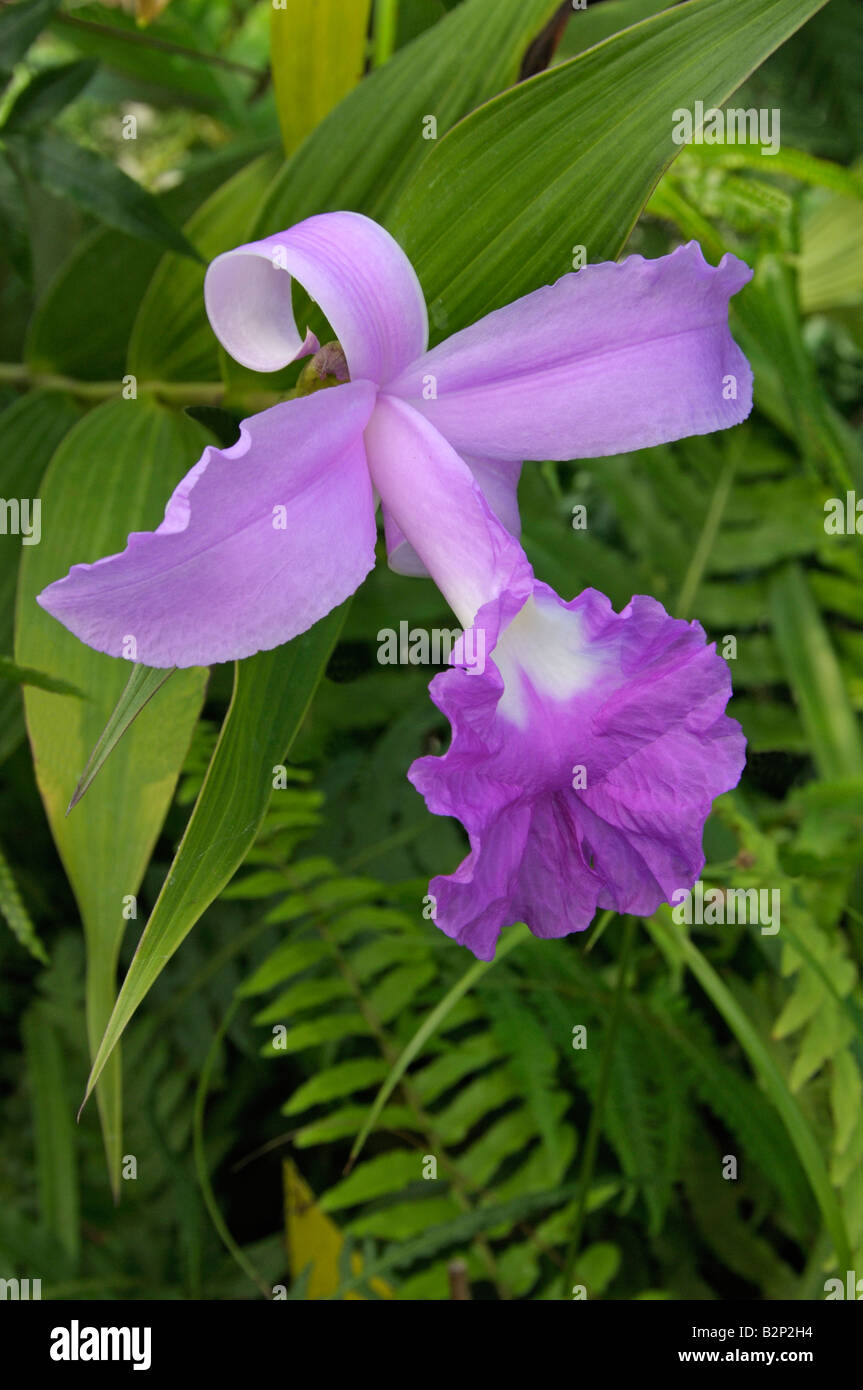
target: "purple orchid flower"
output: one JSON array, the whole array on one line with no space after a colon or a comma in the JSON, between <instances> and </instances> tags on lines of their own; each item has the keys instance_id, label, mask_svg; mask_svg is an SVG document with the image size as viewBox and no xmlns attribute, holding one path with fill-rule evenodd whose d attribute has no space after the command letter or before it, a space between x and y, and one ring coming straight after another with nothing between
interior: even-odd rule
<instances>
[{"instance_id":1,"label":"purple orchid flower","mask_svg":"<svg viewBox=\"0 0 863 1390\"><path fill-rule=\"evenodd\" d=\"M663 258L591 265L506 306L427 352L427 316L419 281L401 248L381 227L356 213L314 216L283 233L218 256L206 272L205 301L214 333L237 362L259 371L274 371L318 348L315 338L297 333L292 310L292 277L318 302L342 346L350 381L282 403L243 422L239 442L224 450L209 447L176 489L156 532L132 534L123 553L78 566L39 594L39 603L92 648L126 656L133 636L136 660L156 667L205 665L272 649L304 631L353 593L374 565L376 495L382 504L390 566L402 573L431 575L466 631L472 629L495 659L482 670L452 669L433 678L430 693L453 726L452 746L442 758L419 758L408 774L434 813L456 816L469 832L471 851L453 875L432 880L437 924L483 959L491 959L501 927L524 918L537 936L556 937L588 926L598 906L645 915L696 878L702 865L701 836L713 797L737 784L745 758L742 730L723 713L731 691L728 670L698 625L671 619L653 599L638 596L619 614L593 589L566 603L535 577L518 539L517 485L523 459L568 459L617 453L733 426L751 410L751 372L726 323L729 299L752 275L732 254L713 269L693 242Z\"/></svg>"}]
</instances>

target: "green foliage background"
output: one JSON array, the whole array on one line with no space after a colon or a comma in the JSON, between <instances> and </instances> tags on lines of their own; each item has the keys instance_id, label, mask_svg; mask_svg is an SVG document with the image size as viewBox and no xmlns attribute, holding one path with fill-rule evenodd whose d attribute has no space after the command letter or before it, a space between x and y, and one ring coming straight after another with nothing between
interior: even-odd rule
<instances>
[{"instance_id":1,"label":"green foliage background","mask_svg":"<svg viewBox=\"0 0 863 1390\"><path fill-rule=\"evenodd\" d=\"M0 536L0 910L3 1139L0 1148L0 1277L42 1278L44 1297L211 1299L271 1296L449 1298L448 1264L464 1259L475 1298L563 1298L580 1282L591 1298L820 1299L828 1275L863 1268L863 876L863 566L860 536L825 532L825 501L863 490L863 176L860 171L862 12L855 0L602 1L562 20L555 0L409 0L372 6L351 64L337 0L318 7L176 0L161 12L22 0L0 11L7 90L0 105L0 494L43 499L41 544ZM378 568L349 606L282 651L129 690L126 709L153 694L68 819L65 807L127 680L128 667L85 649L34 605L33 594L73 562L117 550L128 529L157 524L167 494L210 438L233 439L239 418L294 386L296 371L260 378L220 355L202 309L203 263L223 249L331 207L355 207L387 223L417 263L437 338L570 269L574 245L599 260L628 249L654 257L695 236L713 261L730 248L757 272L733 306L733 331L755 367L756 411L735 431L615 458L526 465L520 493L526 547L538 574L567 597L592 584L621 606L641 591L735 645L733 708L750 741L742 787L718 802L705 834L706 885L781 889L781 931L675 924L667 908L638 923L604 913L584 936L542 943L513 927L492 966L479 966L422 915L429 876L454 868L464 850L458 826L429 815L403 775L412 760L447 739L423 669L377 665L379 628L450 625L436 589ZM731 100L781 111L782 150L671 144L673 107ZM311 1226L297 1227L284 1159L316 1195ZM99 1099L74 1121L96 1055ZM295 90L313 81L315 126ZM116 1010L117 988L150 921ZM572 529L575 506L587 507L588 530ZM139 119L136 141L121 136L129 112ZM430 113L439 139L421 138Z\"/></svg>"}]
</instances>

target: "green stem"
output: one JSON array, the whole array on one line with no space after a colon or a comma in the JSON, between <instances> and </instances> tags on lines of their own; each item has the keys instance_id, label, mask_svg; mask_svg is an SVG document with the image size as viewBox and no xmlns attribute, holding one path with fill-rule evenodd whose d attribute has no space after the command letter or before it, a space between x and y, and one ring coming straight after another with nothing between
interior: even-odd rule
<instances>
[{"instance_id":1,"label":"green stem","mask_svg":"<svg viewBox=\"0 0 863 1390\"><path fill-rule=\"evenodd\" d=\"M272 1298L272 1291L264 1282L231 1235L217 1204L208 1173L204 1145L204 1112L212 1073L216 1058L228 1028L240 1003L236 998L228 1008L213 1039L201 1073L196 1091L193 1118L194 1161L199 1184L204 1201L214 1226L223 1243L237 1264L267 1299Z\"/></svg>"},{"instance_id":2,"label":"green stem","mask_svg":"<svg viewBox=\"0 0 863 1390\"><path fill-rule=\"evenodd\" d=\"M375 0L373 31L373 67L380 67L390 59L395 51L398 22L398 0Z\"/></svg>"},{"instance_id":3,"label":"green stem","mask_svg":"<svg viewBox=\"0 0 863 1390\"><path fill-rule=\"evenodd\" d=\"M711 555L716 540L733 482L735 471L735 463L733 456L725 463L713 493L697 545L687 570L674 610L676 616L683 618L688 617Z\"/></svg>"},{"instance_id":4,"label":"green stem","mask_svg":"<svg viewBox=\"0 0 863 1390\"><path fill-rule=\"evenodd\" d=\"M266 74L265 70L226 58L220 55L192 49L150 34L84 20L62 13L54 16L53 24L72 28L115 41L124 42L166 53L191 61L219 67L260 81Z\"/></svg>"},{"instance_id":5,"label":"green stem","mask_svg":"<svg viewBox=\"0 0 863 1390\"><path fill-rule=\"evenodd\" d=\"M572 1238L564 1267L563 1291L565 1297L572 1286L587 1210L587 1200L595 1166L606 1098L610 1079L613 1055L625 994L627 973L635 935L635 918L627 917L625 921L624 937L618 964L619 974L602 1056L596 1097L588 1127L579 1178L579 1193Z\"/></svg>"},{"instance_id":6,"label":"green stem","mask_svg":"<svg viewBox=\"0 0 863 1390\"><path fill-rule=\"evenodd\" d=\"M62 391L69 393L84 401L98 402L120 396L124 387L123 381L84 381L62 375L33 371L27 364L11 363L0 363L0 384L36 389ZM149 381L136 383L136 393L154 395L166 403L183 406L194 405L219 405L225 398L229 389L221 382L175 382ZM289 392L256 391L243 394L241 398L231 395L231 402L254 411L260 411L282 401Z\"/></svg>"}]
</instances>

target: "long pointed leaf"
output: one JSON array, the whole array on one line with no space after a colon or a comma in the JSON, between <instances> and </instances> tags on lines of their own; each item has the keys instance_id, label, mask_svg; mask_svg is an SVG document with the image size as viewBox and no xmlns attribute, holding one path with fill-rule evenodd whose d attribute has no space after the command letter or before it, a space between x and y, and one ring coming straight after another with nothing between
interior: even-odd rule
<instances>
[{"instance_id":1,"label":"long pointed leaf","mask_svg":"<svg viewBox=\"0 0 863 1390\"><path fill-rule=\"evenodd\" d=\"M121 550L130 531L158 525L167 497L208 439L200 427L142 397L137 402L113 401L93 411L71 430L53 457L42 486L42 543L22 550L16 619L16 661L72 682L87 698L77 699L28 686L24 690L26 720L33 749L37 781L51 829L81 912L87 944L87 1024L91 1053L95 1052L115 998L117 958L127 921L137 909L135 896L168 808L202 700L207 671L195 669L178 673L135 723L74 817L64 815L84 762L96 742L128 678L128 663L102 655L81 643L35 603L35 595L49 582L63 575L72 563ZM100 1088L99 1104L112 1181L117 1186L121 1151L121 1075L118 1055Z\"/></svg>"},{"instance_id":2,"label":"long pointed leaf","mask_svg":"<svg viewBox=\"0 0 863 1390\"><path fill-rule=\"evenodd\" d=\"M284 760L311 701L346 616L345 605L287 645L237 663L233 698L202 788L169 873L137 949L95 1057L85 1099L90 1095L128 1022L173 953L244 860L262 822L272 794L274 767Z\"/></svg>"},{"instance_id":3,"label":"long pointed leaf","mask_svg":"<svg viewBox=\"0 0 863 1390\"><path fill-rule=\"evenodd\" d=\"M132 669L128 681L83 770L67 809L67 815L81 799L117 744L148 702L165 683L175 668L166 669L154 669L136 663Z\"/></svg>"}]
</instances>

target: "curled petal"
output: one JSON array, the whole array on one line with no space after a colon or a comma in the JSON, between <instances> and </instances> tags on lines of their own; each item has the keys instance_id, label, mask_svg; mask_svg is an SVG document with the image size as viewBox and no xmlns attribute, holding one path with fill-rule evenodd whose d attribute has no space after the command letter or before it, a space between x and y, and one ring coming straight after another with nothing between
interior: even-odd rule
<instances>
[{"instance_id":1,"label":"curled petal","mask_svg":"<svg viewBox=\"0 0 863 1390\"><path fill-rule=\"evenodd\" d=\"M407 540L465 628L471 626L479 609L503 593L518 590L521 582L531 574L523 549L492 511L468 464L456 454L443 437L411 407L391 397L380 396L364 434L370 473L388 519L390 540L394 534Z\"/></svg>"},{"instance_id":2,"label":"curled petal","mask_svg":"<svg viewBox=\"0 0 863 1390\"><path fill-rule=\"evenodd\" d=\"M322 308L343 349L352 377L383 383L425 351L428 329L424 297L411 263L389 233L367 217L349 211L316 215L278 234L236 248L217 257L208 268L204 288L206 308L213 329L225 349L241 364L263 373L278 370L316 346L301 338L294 320L292 305L292 276Z\"/></svg>"},{"instance_id":3,"label":"curled petal","mask_svg":"<svg viewBox=\"0 0 863 1390\"><path fill-rule=\"evenodd\" d=\"M531 597L504 628L485 673L451 670L435 677L429 690L452 725L452 746L442 758L424 757L413 764L409 776L433 812L458 817L468 832L472 850L453 875L432 880L437 924L483 959L492 959L501 928L523 919L538 937L558 937L587 927L600 907L647 916L679 888L690 888L703 865L702 830L714 797L736 785L744 764L745 742L739 725L723 713L731 691L728 670L697 624L674 620L651 598L637 597L618 615L604 596L590 589L568 604L538 582Z\"/></svg>"},{"instance_id":4,"label":"curled petal","mask_svg":"<svg viewBox=\"0 0 863 1390\"><path fill-rule=\"evenodd\" d=\"M635 254L622 262L591 265L494 312L444 342L400 374L387 388L419 410L460 451L503 460L595 458L729 427L746 418L752 405L752 373L728 328L728 300L752 277L748 266L729 253L715 269L706 262L697 243L692 242L661 258L649 261ZM426 399L429 380L433 380L436 398Z\"/></svg>"},{"instance_id":5,"label":"curled petal","mask_svg":"<svg viewBox=\"0 0 863 1390\"><path fill-rule=\"evenodd\" d=\"M40 604L85 643L109 655L124 656L153 667L191 666L242 658L289 641L346 599L373 568L376 533L372 492L361 435L373 407L376 392L370 382L354 382L281 404L243 421L239 442L223 451L209 446L169 499L163 522L154 532L132 533L122 553L73 567L66 577L51 584L37 597Z\"/></svg>"}]
</instances>

